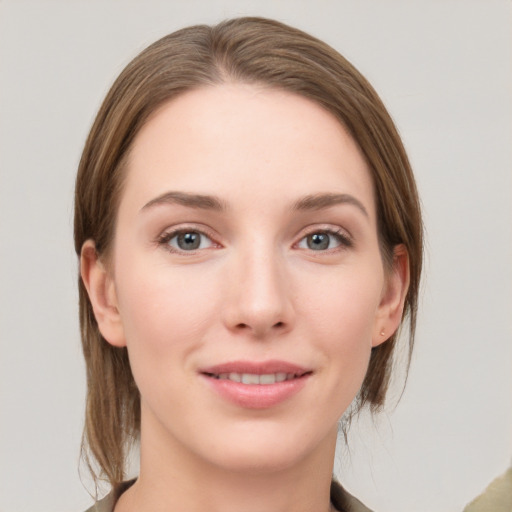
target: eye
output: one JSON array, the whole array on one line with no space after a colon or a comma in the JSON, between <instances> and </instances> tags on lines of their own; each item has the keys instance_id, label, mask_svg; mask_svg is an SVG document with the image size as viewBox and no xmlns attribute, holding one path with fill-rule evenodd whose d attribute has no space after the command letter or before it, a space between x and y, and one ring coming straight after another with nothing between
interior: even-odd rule
<instances>
[{"instance_id":1,"label":"eye","mask_svg":"<svg viewBox=\"0 0 512 512\"><path fill-rule=\"evenodd\" d=\"M312 232L300 240L298 247L302 249L307 249L315 251L323 251L337 248L341 246L350 247L352 244L351 240L343 233L326 230L321 231Z\"/></svg>"},{"instance_id":2,"label":"eye","mask_svg":"<svg viewBox=\"0 0 512 512\"><path fill-rule=\"evenodd\" d=\"M205 234L196 230L181 230L179 231L175 231L163 234L159 241L160 244L168 246L169 249L176 252L183 252L200 250L209 248L215 245L213 241Z\"/></svg>"}]
</instances>

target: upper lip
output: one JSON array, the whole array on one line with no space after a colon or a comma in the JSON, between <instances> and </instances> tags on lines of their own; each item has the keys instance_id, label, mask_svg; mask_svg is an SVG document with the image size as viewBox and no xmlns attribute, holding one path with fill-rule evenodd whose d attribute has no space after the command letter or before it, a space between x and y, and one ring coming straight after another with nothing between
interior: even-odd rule
<instances>
[{"instance_id":1,"label":"upper lip","mask_svg":"<svg viewBox=\"0 0 512 512\"><path fill-rule=\"evenodd\" d=\"M207 367L201 368L200 373L207 374L217 375L225 373L253 374L260 375L279 373L295 374L299 376L311 372L311 370L296 364L285 361L277 360L271 360L259 362L239 360L241 361L231 361Z\"/></svg>"}]
</instances>

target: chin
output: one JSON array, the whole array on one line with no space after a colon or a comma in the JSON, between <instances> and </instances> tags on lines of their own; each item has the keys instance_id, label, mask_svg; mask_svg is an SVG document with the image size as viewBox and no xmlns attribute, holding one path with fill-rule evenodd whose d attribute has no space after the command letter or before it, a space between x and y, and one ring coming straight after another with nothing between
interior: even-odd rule
<instances>
[{"instance_id":1,"label":"chin","mask_svg":"<svg viewBox=\"0 0 512 512\"><path fill-rule=\"evenodd\" d=\"M326 452L323 447L333 447L336 441L337 433L337 425L328 434L320 433L293 431L284 425L277 432L275 428L266 430L253 425L247 425L248 435L229 435L229 443L221 442L217 444L218 449L210 452L209 457L212 463L229 471L251 473L256 475L273 473L287 470L294 467L300 466L301 462L311 458L317 454Z\"/></svg>"},{"instance_id":2,"label":"chin","mask_svg":"<svg viewBox=\"0 0 512 512\"><path fill-rule=\"evenodd\" d=\"M304 456L296 448L284 450L266 449L259 442L257 447L245 447L234 450L227 454L225 453L216 458L216 465L223 468L228 471L232 472L259 475L274 473L287 470L297 465L298 461Z\"/></svg>"}]
</instances>

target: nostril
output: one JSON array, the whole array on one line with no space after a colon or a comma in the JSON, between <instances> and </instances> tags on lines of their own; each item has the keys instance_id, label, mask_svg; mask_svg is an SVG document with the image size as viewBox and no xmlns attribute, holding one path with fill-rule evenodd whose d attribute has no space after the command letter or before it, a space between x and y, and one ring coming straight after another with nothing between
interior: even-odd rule
<instances>
[{"instance_id":1,"label":"nostril","mask_svg":"<svg viewBox=\"0 0 512 512\"><path fill-rule=\"evenodd\" d=\"M284 323L280 321L281 322L277 322L274 326L275 327L280 328L284 326Z\"/></svg>"}]
</instances>

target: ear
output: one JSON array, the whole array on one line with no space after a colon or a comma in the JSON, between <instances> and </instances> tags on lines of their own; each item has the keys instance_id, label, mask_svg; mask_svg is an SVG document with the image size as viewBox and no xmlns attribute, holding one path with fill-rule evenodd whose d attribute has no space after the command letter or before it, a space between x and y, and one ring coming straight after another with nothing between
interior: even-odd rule
<instances>
[{"instance_id":1,"label":"ear","mask_svg":"<svg viewBox=\"0 0 512 512\"><path fill-rule=\"evenodd\" d=\"M112 345L118 347L126 346L124 331L119 311L114 281L110 273L100 259L95 248L95 243L91 240L87 240L82 246L80 262L80 269L81 277L88 293L99 329L103 337Z\"/></svg>"},{"instance_id":2,"label":"ear","mask_svg":"<svg viewBox=\"0 0 512 512\"><path fill-rule=\"evenodd\" d=\"M395 333L399 326L402 318L405 300L409 286L410 277L408 252L404 245L401 244L394 247L392 267L388 270L376 318L372 340L372 346L377 346L387 340Z\"/></svg>"}]
</instances>

